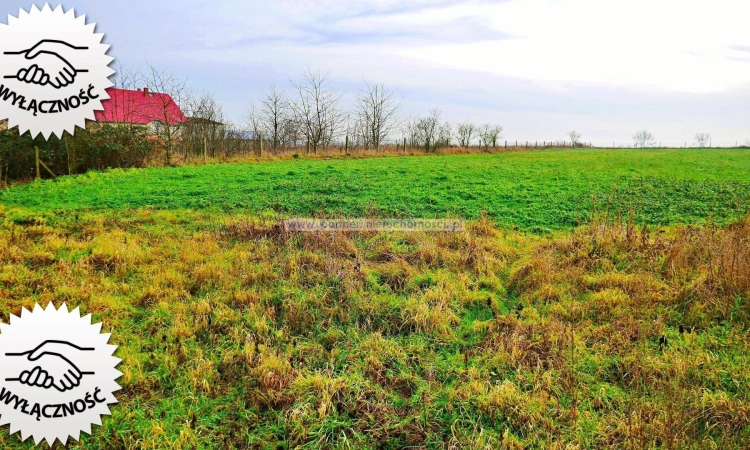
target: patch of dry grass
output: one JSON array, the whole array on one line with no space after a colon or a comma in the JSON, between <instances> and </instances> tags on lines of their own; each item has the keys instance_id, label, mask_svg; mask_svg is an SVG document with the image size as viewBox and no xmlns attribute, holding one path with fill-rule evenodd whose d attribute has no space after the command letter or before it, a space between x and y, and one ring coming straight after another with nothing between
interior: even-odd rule
<instances>
[{"instance_id":1,"label":"patch of dry grass","mask_svg":"<svg viewBox=\"0 0 750 450\"><path fill-rule=\"evenodd\" d=\"M120 401L103 425L72 448L377 448L674 448L740 448L750 440L749 363L750 219L725 227L712 226L648 229L629 223L596 222L569 233L545 237L499 229L486 219L469 224L466 232L451 234L351 233L290 234L271 219L136 210L119 214L20 218L24 212L0 212L0 303L3 321L38 302L67 302L103 320L123 360ZM0 437L3 448L24 447L6 428Z\"/></svg>"}]
</instances>

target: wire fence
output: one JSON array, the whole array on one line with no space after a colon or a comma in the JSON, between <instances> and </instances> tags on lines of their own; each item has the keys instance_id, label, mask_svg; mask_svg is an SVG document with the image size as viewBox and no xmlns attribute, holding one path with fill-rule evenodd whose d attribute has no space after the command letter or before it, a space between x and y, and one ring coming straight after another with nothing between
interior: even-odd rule
<instances>
[{"instance_id":1,"label":"wire fence","mask_svg":"<svg viewBox=\"0 0 750 450\"><path fill-rule=\"evenodd\" d=\"M657 149L661 148L668 149L713 149L750 148L750 143L743 141L716 141L708 143L703 146L692 142L682 142L670 141L668 142L657 142L644 146L647 148L652 148ZM597 142L592 146L599 148L642 148L643 146L634 144L633 142Z\"/></svg>"}]
</instances>

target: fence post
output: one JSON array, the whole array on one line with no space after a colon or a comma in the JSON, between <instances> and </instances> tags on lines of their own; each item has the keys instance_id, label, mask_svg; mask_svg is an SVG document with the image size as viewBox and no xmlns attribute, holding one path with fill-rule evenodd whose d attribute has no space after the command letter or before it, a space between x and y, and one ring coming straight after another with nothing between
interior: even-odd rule
<instances>
[{"instance_id":1,"label":"fence post","mask_svg":"<svg viewBox=\"0 0 750 450\"><path fill-rule=\"evenodd\" d=\"M507 140L505 140L505 148L507 151Z\"/></svg>"},{"instance_id":2,"label":"fence post","mask_svg":"<svg viewBox=\"0 0 750 450\"><path fill-rule=\"evenodd\" d=\"M205 135L203 141L203 158L205 164L207 157L207 139Z\"/></svg>"},{"instance_id":3,"label":"fence post","mask_svg":"<svg viewBox=\"0 0 750 450\"><path fill-rule=\"evenodd\" d=\"M71 173L71 166L70 153L67 140L65 140L65 145L67 157L68 167L68 175L72 174Z\"/></svg>"},{"instance_id":4,"label":"fence post","mask_svg":"<svg viewBox=\"0 0 750 450\"><path fill-rule=\"evenodd\" d=\"M35 146L35 160L36 174L36 178L37 180L40 179L40 174L39 155L39 150L37 146Z\"/></svg>"}]
</instances>

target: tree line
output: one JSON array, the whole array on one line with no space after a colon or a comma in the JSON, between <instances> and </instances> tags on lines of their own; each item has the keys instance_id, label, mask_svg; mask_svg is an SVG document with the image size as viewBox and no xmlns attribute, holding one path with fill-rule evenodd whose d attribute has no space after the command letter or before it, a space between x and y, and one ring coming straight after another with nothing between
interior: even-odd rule
<instances>
[{"instance_id":1,"label":"tree line","mask_svg":"<svg viewBox=\"0 0 750 450\"><path fill-rule=\"evenodd\" d=\"M462 123L455 126L441 119L442 112L437 108L432 108L426 115L403 114L400 103L393 90L380 83L365 82L357 91L352 106L347 110L342 105L342 94L332 88L327 74L309 70L297 81L290 81L290 88L286 91L271 87L256 104L251 105L247 117L247 123L253 137L267 143L267 147L270 152L282 149L303 147L307 153L316 154L321 148L344 147L345 151L351 150L378 151L386 144L433 152L442 147L461 146L496 147L502 135L502 127L486 124L479 126L469 123Z\"/></svg>"},{"instance_id":2,"label":"tree line","mask_svg":"<svg viewBox=\"0 0 750 450\"><path fill-rule=\"evenodd\" d=\"M343 103L343 93L335 89L326 73L309 69L283 89L272 86L255 102L249 105L244 123L232 123L212 93L190 91L186 80L176 77L173 72L150 66L142 72L120 67L114 80L115 87L136 91L146 86L151 92L169 94L154 97L158 103L150 129L133 123L127 115L138 116L138 104L119 105L118 111L124 111L119 123L98 123L59 139L53 137L48 141L8 130L0 131L0 181L27 179L40 176L81 173L92 169L121 168L179 164L199 159L270 155L297 153L317 154L330 149L348 153L380 152L384 148L432 153L447 147L475 148L486 151L502 147L503 127L489 123L477 124L468 121L454 124L442 119L442 111L436 107L423 114L405 114L395 92L381 83L363 82L347 106ZM632 136L636 148L653 147L656 143L653 134L643 129ZM172 121L169 97L177 104L189 120L182 122ZM582 133L571 131L566 136L567 145L583 148ZM711 144L709 133L696 133L695 142L700 148ZM41 174L36 154L45 170ZM564 141L557 141L549 145L563 145Z\"/></svg>"}]
</instances>

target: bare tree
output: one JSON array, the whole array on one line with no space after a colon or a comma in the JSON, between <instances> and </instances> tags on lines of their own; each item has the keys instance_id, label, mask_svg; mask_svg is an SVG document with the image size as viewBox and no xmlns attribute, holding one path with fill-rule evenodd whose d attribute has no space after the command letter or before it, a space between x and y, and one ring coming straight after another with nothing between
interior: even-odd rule
<instances>
[{"instance_id":1,"label":"bare tree","mask_svg":"<svg viewBox=\"0 0 750 450\"><path fill-rule=\"evenodd\" d=\"M437 108L433 108L427 116L417 119L415 126L416 138L417 144L425 149L425 152L435 151L437 147L438 143L441 111Z\"/></svg>"},{"instance_id":2,"label":"bare tree","mask_svg":"<svg viewBox=\"0 0 750 450\"><path fill-rule=\"evenodd\" d=\"M256 130L263 133L267 136L272 149L276 150L283 145L285 129L288 129L287 121L291 120L289 102L285 94L272 87L265 95L261 102L262 106L256 115L260 115L256 119L258 122Z\"/></svg>"},{"instance_id":3,"label":"bare tree","mask_svg":"<svg viewBox=\"0 0 750 450\"><path fill-rule=\"evenodd\" d=\"M479 129L480 147L484 144L485 149L489 149L490 146L494 148L497 146L497 142L502 136L503 127L497 126L493 126L489 124L483 124Z\"/></svg>"},{"instance_id":4,"label":"bare tree","mask_svg":"<svg viewBox=\"0 0 750 450\"><path fill-rule=\"evenodd\" d=\"M465 122L457 125L457 137L459 146L468 148L471 145L472 139L475 135L476 131L475 125L469 122Z\"/></svg>"},{"instance_id":5,"label":"bare tree","mask_svg":"<svg viewBox=\"0 0 750 450\"><path fill-rule=\"evenodd\" d=\"M252 104L249 109L247 113L246 120L248 129L252 134L254 139L260 139L262 136L262 130L260 109L256 104Z\"/></svg>"},{"instance_id":6,"label":"bare tree","mask_svg":"<svg viewBox=\"0 0 750 450\"><path fill-rule=\"evenodd\" d=\"M181 108L185 106L184 103L187 98L186 81L176 78L171 71L158 69L150 64L148 71L142 79L147 87L144 91L144 95L150 95L157 104L157 112L153 122L154 131L164 144L166 152L165 161L168 166L172 163L172 155L176 140L185 122L175 109L174 104Z\"/></svg>"},{"instance_id":7,"label":"bare tree","mask_svg":"<svg viewBox=\"0 0 750 450\"><path fill-rule=\"evenodd\" d=\"M143 77L138 71L122 64L119 61L115 63L116 65L116 72L111 76L114 88L134 90L139 87L139 84Z\"/></svg>"},{"instance_id":8,"label":"bare tree","mask_svg":"<svg viewBox=\"0 0 750 450\"><path fill-rule=\"evenodd\" d=\"M319 147L326 147L331 144L342 124L342 114L339 108L340 96L332 91L327 80L328 75L324 75L319 72L314 72L308 69L300 83L292 82L297 94L296 101L291 106L295 119L301 126L308 145L308 152L316 153Z\"/></svg>"},{"instance_id":9,"label":"bare tree","mask_svg":"<svg viewBox=\"0 0 750 450\"><path fill-rule=\"evenodd\" d=\"M186 112L190 119L182 129L181 138L185 151L193 154L215 157L217 149L224 146L226 135L226 118L222 107L209 92L197 95L191 95L186 102Z\"/></svg>"},{"instance_id":10,"label":"bare tree","mask_svg":"<svg viewBox=\"0 0 750 450\"><path fill-rule=\"evenodd\" d=\"M695 136L695 143L701 148L707 147L706 146L706 144L710 142L711 138L710 134L706 133L697 133Z\"/></svg>"},{"instance_id":11,"label":"bare tree","mask_svg":"<svg viewBox=\"0 0 750 450\"><path fill-rule=\"evenodd\" d=\"M402 130L404 137L407 141L408 145L413 148L422 146L420 139L420 135L418 125L419 119L412 114L410 114L404 121L402 125Z\"/></svg>"},{"instance_id":12,"label":"bare tree","mask_svg":"<svg viewBox=\"0 0 750 450\"><path fill-rule=\"evenodd\" d=\"M568 132L568 136L570 140L573 147L577 147L579 144L581 136L581 134L576 132L575 130Z\"/></svg>"},{"instance_id":13,"label":"bare tree","mask_svg":"<svg viewBox=\"0 0 750 450\"><path fill-rule=\"evenodd\" d=\"M637 149L638 146L642 148L653 145L655 141L653 135L649 132L645 130L636 132L633 136L633 139Z\"/></svg>"},{"instance_id":14,"label":"bare tree","mask_svg":"<svg viewBox=\"0 0 750 450\"><path fill-rule=\"evenodd\" d=\"M453 129L452 125L448 122L444 122L438 129L438 135L436 143L438 147L450 147L451 145L453 133Z\"/></svg>"},{"instance_id":15,"label":"bare tree","mask_svg":"<svg viewBox=\"0 0 750 450\"><path fill-rule=\"evenodd\" d=\"M373 147L377 150L395 129L397 112L400 106L393 98L393 91L385 88L384 84L371 84L365 81L365 87L360 90L356 102L356 127L365 148Z\"/></svg>"},{"instance_id":16,"label":"bare tree","mask_svg":"<svg viewBox=\"0 0 750 450\"><path fill-rule=\"evenodd\" d=\"M282 127L281 138L282 138L281 147L296 147L302 144L304 136L303 128L301 123L294 114L289 114L282 123Z\"/></svg>"}]
</instances>

